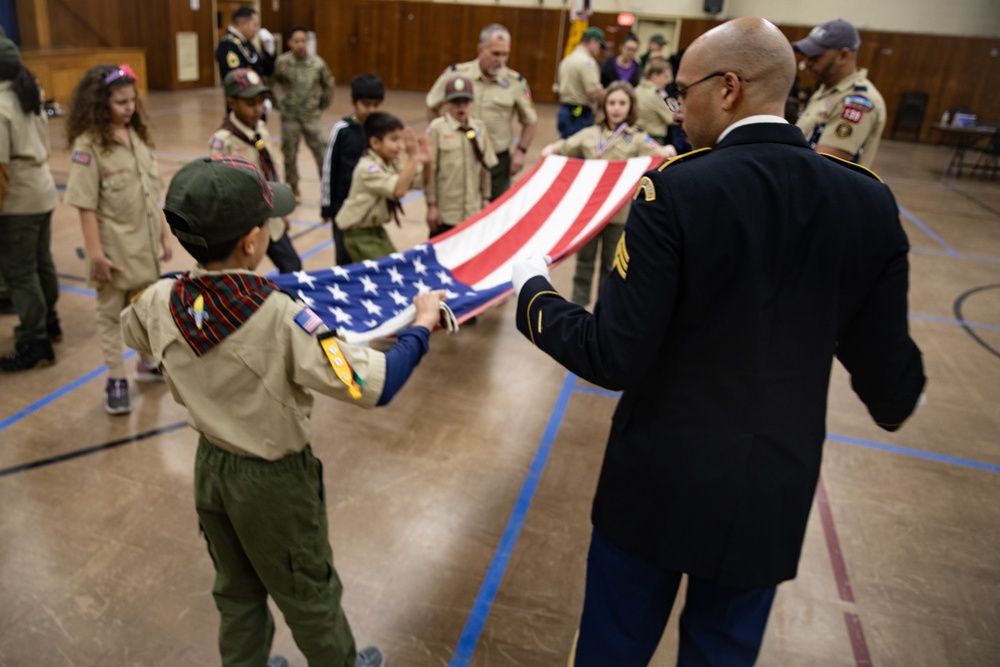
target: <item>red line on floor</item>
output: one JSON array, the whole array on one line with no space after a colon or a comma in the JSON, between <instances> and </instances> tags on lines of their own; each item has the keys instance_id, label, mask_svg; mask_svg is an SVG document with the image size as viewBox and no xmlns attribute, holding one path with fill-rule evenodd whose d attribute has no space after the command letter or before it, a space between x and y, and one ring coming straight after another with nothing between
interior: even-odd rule
<instances>
[{"instance_id":1,"label":"red line on floor","mask_svg":"<svg viewBox=\"0 0 1000 667\"><path fill-rule=\"evenodd\" d=\"M831 510L828 496L821 476L817 484L816 499L829 555L837 586L840 599L853 604L855 600ZM854 656L856 667L871 667L872 663L865 638L860 618L857 614L845 612L844 616L848 634Z\"/></svg>"},{"instance_id":2,"label":"red line on floor","mask_svg":"<svg viewBox=\"0 0 1000 667\"><path fill-rule=\"evenodd\" d=\"M860 619L858 615L845 611L844 616L854 655L856 667L872 667L872 662L869 653Z\"/></svg>"},{"instance_id":3,"label":"red line on floor","mask_svg":"<svg viewBox=\"0 0 1000 667\"><path fill-rule=\"evenodd\" d=\"M854 599L849 578L829 504L828 498L822 478L820 478L817 485L816 494L816 500L831 562L838 590L841 600L853 603Z\"/></svg>"}]
</instances>

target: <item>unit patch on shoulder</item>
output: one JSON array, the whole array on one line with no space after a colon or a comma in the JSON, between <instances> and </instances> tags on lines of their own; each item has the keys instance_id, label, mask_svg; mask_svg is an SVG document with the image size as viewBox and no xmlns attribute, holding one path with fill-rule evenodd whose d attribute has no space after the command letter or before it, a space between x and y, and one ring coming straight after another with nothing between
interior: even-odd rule
<instances>
[{"instance_id":1,"label":"unit patch on shoulder","mask_svg":"<svg viewBox=\"0 0 1000 667\"><path fill-rule=\"evenodd\" d=\"M615 253L615 257L614 268L619 274L624 281L627 277L628 266L630 258L626 245L626 235L624 231L618 242Z\"/></svg>"},{"instance_id":2,"label":"unit patch on shoulder","mask_svg":"<svg viewBox=\"0 0 1000 667\"><path fill-rule=\"evenodd\" d=\"M847 138L852 134L853 128L846 123L839 123L835 129L835 133L837 137L842 138Z\"/></svg>"},{"instance_id":3,"label":"unit patch on shoulder","mask_svg":"<svg viewBox=\"0 0 1000 667\"><path fill-rule=\"evenodd\" d=\"M646 202L650 202L656 200L656 194L654 184L648 176L643 176L640 180L632 199L637 200L640 193L642 193Z\"/></svg>"},{"instance_id":4,"label":"unit patch on shoulder","mask_svg":"<svg viewBox=\"0 0 1000 667\"><path fill-rule=\"evenodd\" d=\"M227 66L234 69L239 67L240 63L239 58L235 51L231 51L226 55L226 60Z\"/></svg>"}]
</instances>

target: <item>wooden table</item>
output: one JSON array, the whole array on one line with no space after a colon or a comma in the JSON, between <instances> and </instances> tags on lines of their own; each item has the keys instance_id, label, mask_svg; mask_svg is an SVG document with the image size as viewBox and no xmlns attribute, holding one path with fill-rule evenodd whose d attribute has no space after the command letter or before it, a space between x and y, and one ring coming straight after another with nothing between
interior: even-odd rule
<instances>
[{"instance_id":1,"label":"wooden table","mask_svg":"<svg viewBox=\"0 0 1000 667\"><path fill-rule=\"evenodd\" d=\"M961 177L962 168L967 164L964 159L966 149L970 148L985 138L992 137L1000 128L988 125L982 125L974 127L958 127L950 125L944 125L939 123L932 125L932 128L940 133L943 139L948 139L954 143L955 151L945 173L949 173L954 166L956 170L956 176Z\"/></svg>"}]
</instances>

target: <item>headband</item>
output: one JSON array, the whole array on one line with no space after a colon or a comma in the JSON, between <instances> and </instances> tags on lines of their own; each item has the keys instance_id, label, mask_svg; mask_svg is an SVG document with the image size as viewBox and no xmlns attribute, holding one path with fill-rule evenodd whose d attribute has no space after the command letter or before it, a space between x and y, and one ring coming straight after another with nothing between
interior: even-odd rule
<instances>
[{"instance_id":1,"label":"headband","mask_svg":"<svg viewBox=\"0 0 1000 667\"><path fill-rule=\"evenodd\" d=\"M131 80L134 84L137 78L130 66L126 64L122 64L116 69L107 74L104 79L104 85L108 86L114 82L124 77Z\"/></svg>"}]
</instances>

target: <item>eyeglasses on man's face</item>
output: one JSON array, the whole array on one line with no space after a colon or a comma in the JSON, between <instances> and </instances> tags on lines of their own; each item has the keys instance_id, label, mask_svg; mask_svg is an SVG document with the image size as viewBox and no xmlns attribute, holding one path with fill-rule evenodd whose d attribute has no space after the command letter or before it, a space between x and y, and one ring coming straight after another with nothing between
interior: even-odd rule
<instances>
[{"instance_id":1,"label":"eyeglasses on man's face","mask_svg":"<svg viewBox=\"0 0 1000 667\"><path fill-rule=\"evenodd\" d=\"M667 106L671 112L675 112L679 111L682 102L690 89L699 84L716 77L725 76L726 72L714 72L690 84L682 89L678 87L675 97L670 97L665 100Z\"/></svg>"}]
</instances>

